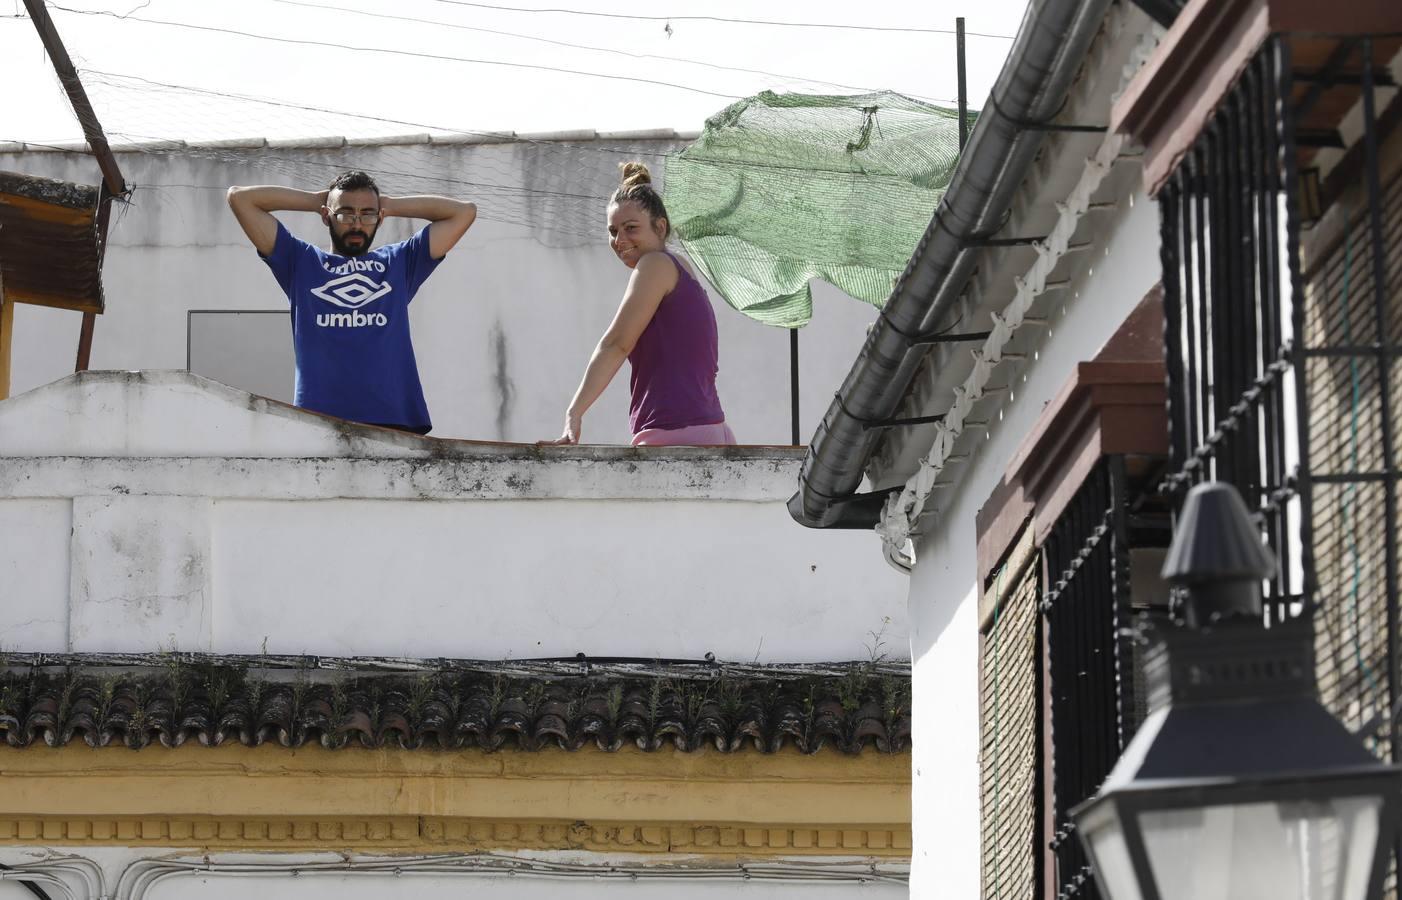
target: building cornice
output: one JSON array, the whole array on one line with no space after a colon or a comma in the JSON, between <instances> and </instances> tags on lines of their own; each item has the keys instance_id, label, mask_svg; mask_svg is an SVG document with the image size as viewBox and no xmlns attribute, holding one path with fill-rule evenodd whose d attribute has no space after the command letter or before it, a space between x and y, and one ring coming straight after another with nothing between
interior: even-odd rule
<instances>
[{"instance_id":1,"label":"building cornice","mask_svg":"<svg viewBox=\"0 0 1402 900\"><path fill-rule=\"evenodd\" d=\"M352 851L578 850L748 857L780 855L907 857L910 846L909 759L901 756L784 753L762 756L689 755L665 751L410 754L388 751L331 752L317 747L285 752L243 747L128 750L68 747L45 751L9 751L0 756L0 844L159 847L235 850L342 849Z\"/></svg>"}]
</instances>

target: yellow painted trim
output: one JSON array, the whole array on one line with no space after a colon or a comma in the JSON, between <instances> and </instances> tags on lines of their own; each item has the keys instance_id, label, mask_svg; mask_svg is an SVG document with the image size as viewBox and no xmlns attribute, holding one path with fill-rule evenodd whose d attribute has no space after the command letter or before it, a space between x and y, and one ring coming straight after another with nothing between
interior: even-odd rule
<instances>
[{"instance_id":1,"label":"yellow painted trim","mask_svg":"<svg viewBox=\"0 0 1402 900\"><path fill-rule=\"evenodd\" d=\"M447 752L263 747L104 749L70 746L0 751L0 843L187 847L286 850L321 848L392 851L558 849L741 856L852 855L905 858L910 848L910 759L908 755L818 753L739 754L621 751Z\"/></svg>"},{"instance_id":2,"label":"yellow painted trim","mask_svg":"<svg viewBox=\"0 0 1402 900\"><path fill-rule=\"evenodd\" d=\"M871 826L830 828L778 823L747 824L493 820L428 817L365 818L357 817L197 817L147 815L120 817L0 817L0 844L14 845L190 848L210 851L263 850L274 852L325 850L409 853L537 850L578 850L599 852L660 853L736 857L801 856L852 856L904 859L910 856L911 834L909 827Z\"/></svg>"}]
</instances>

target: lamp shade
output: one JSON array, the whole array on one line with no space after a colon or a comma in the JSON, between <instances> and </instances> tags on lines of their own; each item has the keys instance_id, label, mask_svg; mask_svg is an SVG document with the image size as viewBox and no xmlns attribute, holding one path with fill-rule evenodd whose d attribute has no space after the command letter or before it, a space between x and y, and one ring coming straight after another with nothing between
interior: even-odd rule
<instances>
[{"instance_id":1,"label":"lamp shade","mask_svg":"<svg viewBox=\"0 0 1402 900\"><path fill-rule=\"evenodd\" d=\"M1201 485L1189 493L1164 573L1181 590L1180 621L1153 628L1153 644L1144 657L1150 712L1096 796L1071 812L1103 893L1111 900L1366 900L1380 896L1389 851L1397 830L1402 769L1381 763L1316 700L1313 625L1307 616L1265 627L1260 614L1260 583L1273 566L1239 497L1227 485Z\"/></svg>"},{"instance_id":2,"label":"lamp shade","mask_svg":"<svg viewBox=\"0 0 1402 900\"><path fill-rule=\"evenodd\" d=\"M1381 841L1385 821L1396 814L1388 797L1396 789L1393 780L1357 773L1351 776L1306 776L1281 782L1240 785L1223 782L1125 791L1080 811L1077 822L1105 896L1116 900L1364 900L1379 889L1387 850Z\"/></svg>"}]
</instances>

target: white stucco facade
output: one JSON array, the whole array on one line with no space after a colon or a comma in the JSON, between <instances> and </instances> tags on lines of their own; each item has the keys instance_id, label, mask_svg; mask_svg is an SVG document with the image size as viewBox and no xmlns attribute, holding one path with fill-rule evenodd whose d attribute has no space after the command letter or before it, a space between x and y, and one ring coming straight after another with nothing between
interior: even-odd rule
<instances>
[{"instance_id":1,"label":"white stucco facade","mask_svg":"<svg viewBox=\"0 0 1402 900\"><path fill-rule=\"evenodd\" d=\"M171 648L219 653L522 659L576 655L796 663L905 655L904 584L852 534L805 534L785 513L802 452L785 448L697 448L545 447L426 439L318 416L183 372L84 372L0 403L0 634L9 652L141 653ZM0 822L0 865L28 867L51 898L149 900L246 896L251 890L270 897L498 896L603 898L661 892L684 898L905 897L905 862L853 857L775 857L743 864L677 853L526 851L393 858L299 852L198 854L132 839L127 847L37 845L10 821ZM619 787L618 804L650 803L667 795L641 783ZM31 897L12 872L0 869L0 899ZM80 747L5 749L8 754L88 753ZM158 769L171 751L155 746L141 752ZM258 758L305 752L256 747ZM365 751L381 761L408 751ZM218 748L191 747L188 754L219 754ZM131 754L115 746L91 753Z\"/></svg>"},{"instance_id":2,"label":"white stucco facade","mask_svg":"<svg viewBox=\"0 0 1402 900\"><path fill-rule=\"evenodd\" d=\"M576 655L798 662L865 659L873 652L904 656L903 580L867 552L863 535L801 532L784 512L802 456L795 449L746 449L551 447L435 441L323 418L178 371L146 373L94 372L73 376L0 403L0 519L9 538L0 545L0 633L10 651L151 652L170 647L211 652L514 659Z\"/></svg>"},{"instance_id":3,"label":"white stucco facade","mask_svg":"<svg viewBox=\"0 0 1402 900\"><path fill-rule=\"evenodd\" d=\"M975 516L988 499L1043 410L1067 382L1076 364L1092 358L1159 279L1157 207L1140 192L1124 197L1120 211L1103 225L1092 262L1053 308L1052 325L1023 374L1013 400L1005 404L983 443L936 517L931 517L916 545L917 563L910 577L909 599L915 704L912 795L915 835L913 896L935 896L932 885L949 886L949 896L979 896L980 836L968 823L979 822L979 600Z\"/></svg>"},{"instance_id":4,"label":"white stucco facade","mask_svg":"<svg viewBox=\"0 0 1402 900\"><path fill-rule=\"evenodd\" d=\"M130 204L116 207L103 269L108 310L96 320L92 369L170 369L186 367L189 334L195 335L194 369L256 393L290 400L291 338L286 317L188 314L192 311L287 311L287 302L225 205L229 185L275 183L320 190L337 172L358 167L377 173L385 193L446 193L479 202L479 219L419 292L410 308L416 356L437 437L531 442L560 436L564 412L592 351L618 307L629 273L606 246L605 203L617 182L617 162L636 154L665 176L665 154L685 146L685 140L599 136L485 143L355 142L331 149L316 141L251 150L212 149L169 153L117 152L124 176L135 187ZM741 443L791 444L789 332L746 319L709 290L718 321L720 354L718 389L727 417ZM812 432L876 314L875 309L816 282L814 320L800 332L800 441ZM19 394L72 372L81 317L76 313L22 305L16 309L12 391ZM0 169L95 185L100 175L91 155L0 144ZM585 419L585 440L603 443L629 443L627 366ZM278 214L293 234L326 247L326 228L313 213ZM377 243L404 239L425 223L391 218L380 229Z\"/></svg>"}]
</instances>

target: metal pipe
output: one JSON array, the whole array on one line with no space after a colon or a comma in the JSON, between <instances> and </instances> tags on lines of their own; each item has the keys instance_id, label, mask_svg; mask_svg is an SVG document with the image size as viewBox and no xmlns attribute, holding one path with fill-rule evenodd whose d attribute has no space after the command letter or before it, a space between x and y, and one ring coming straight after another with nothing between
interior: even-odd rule
<instances>
[{"instance_id":1,"label":"metal pipe","mask_svg":"<svg viewBox=\"0 0 1402 900\"><path fill-rule=\"evenodd\" d=\"M956 17L957 103L959 122L959 147L961 154L968 140L966 64L965 47L965 17Z\"/></svg>"},{"instance_id":2,"label":"metal pipe","mask_svg":"<svg viewBox=\"0 0 1402 900\"><path fill-rule=\"evenodd\" d=\"M789 332L791 397L791 444L797 447L800 443L800 418L799 405L800 401L799 364L799 352L798 329L793 327Z\"/></svg>"},{"instance_id":3,"label":"metal pipe","mask_svg":"<svg viewBox=\"0 0 1402 900\"><path fill-rule=\"evenodd\" d=\"M455 875L542 878L575 878L628 880L773 881L796 883L909 884L906 870L872 864L858 866L793 863L773 865L743 863L730 866L661 865L649 866L558 862L493 854L446 854L426 857L386 857L318 862L227 863L173 859L144 859L131 863L121 875L115 896L121 900L142 900L160 881L182 877L210 876L256 878L278 877L355 876Z\"/></svg>"},{"instance_id":4,"label":"metal pipe","mask_svg":"<svg viewBox=\"0 0 1402 900\"><path fill-rule=\"evenodd\" d=\"M981 251L971 243L998 232L1045 133L1025 127L1028 122L1047 122L1057 114L1110 4L1110 0L1033 0L984 112L977 120L943 199L838 393L813 436L800 476L799 490L788 503L792 518L809 527L869 528L877 524L885 493L857 494L866 462L881 435L863 426L861 421L893 418L928 348L914 344L908 336L936 333L953 318Z\"/></svg>"},{"instance_id":5,"label":"metal pipe","mask_svg":"<svg viewBox=\"0 0 1402 900\"><path fill-rule=\"evenodd\" d=\"M1389 709L1398 709L1397 669L1399 652L1398 553L1398 516L1396 490L1396 461L1394 457L1390 357L1381 353L1376 356L1379 398L1379 427L1384 456L1384 512L1385 596L1387 629L1388 697ZM1382 345L1387 342L1389 304L1385 263L1386 251L1382 218L1382 194L1376 121L1375 86L1373 81L1374 43L1371 37L1362 40L1364 148L1372 275L1374 328L1377 344ZM1390 758L1398 760L1398 742L1402 737L1402 723L1394 716L1389 729Z\"/></svg>"},{"instance_id":6,"label":"metal pipe","mask_svg":"<svg viewBox=\"0 0 1402 900\"><path fill-rule=\"evenodd\" d=\"M1276 160L1284 206L1283 249L1274 243L1271 248L1284 256L1289 288L1294 401L1297 449L1296 470L1299 504L1299 564L1302 575L1301 591L1308 612L1312 607L1317 588L1313 544L1313 492L1310 457L1312 436L1309 402L1308 360L1302 351L1306 344L1305 294L1300 257L1300 217L1294 116L1287 111L1279 116ZM1272 99L1282 109L1294 92L1291 44L1277 35L1268 44L1274 69L1267 80L1273 92Z\"/></svg>"},{"instance_id":7,"label":"metal pipe","mask_svg":"<svg viewBox=\"0 0 1402 900\"><path fill-rule=\"evenodd\" d=\"M43 885L59 889L69 900L79 900L65 881L55 876L40 872L18 871L9 868L0 871L0 881L13 881L20 884L31 893L44 900L53 900L39 885Z\"/></svg>"},{"instance_id":8,"label":"metal pipe","mask_svg":"<svg viewBox=\"0 0 1402 900\"><path fill-rule=\"evenodd\" d=\"M86 897L92 900L108 900L105 888L105 878L101 867L92 860L79 856L55 856L38 861L11 866L0 865L0 869L7 869L18 872L36 873L54 876L55 872L69 871L74 873L81 879L86 890Z\"/></svg>"}]
</instances>

